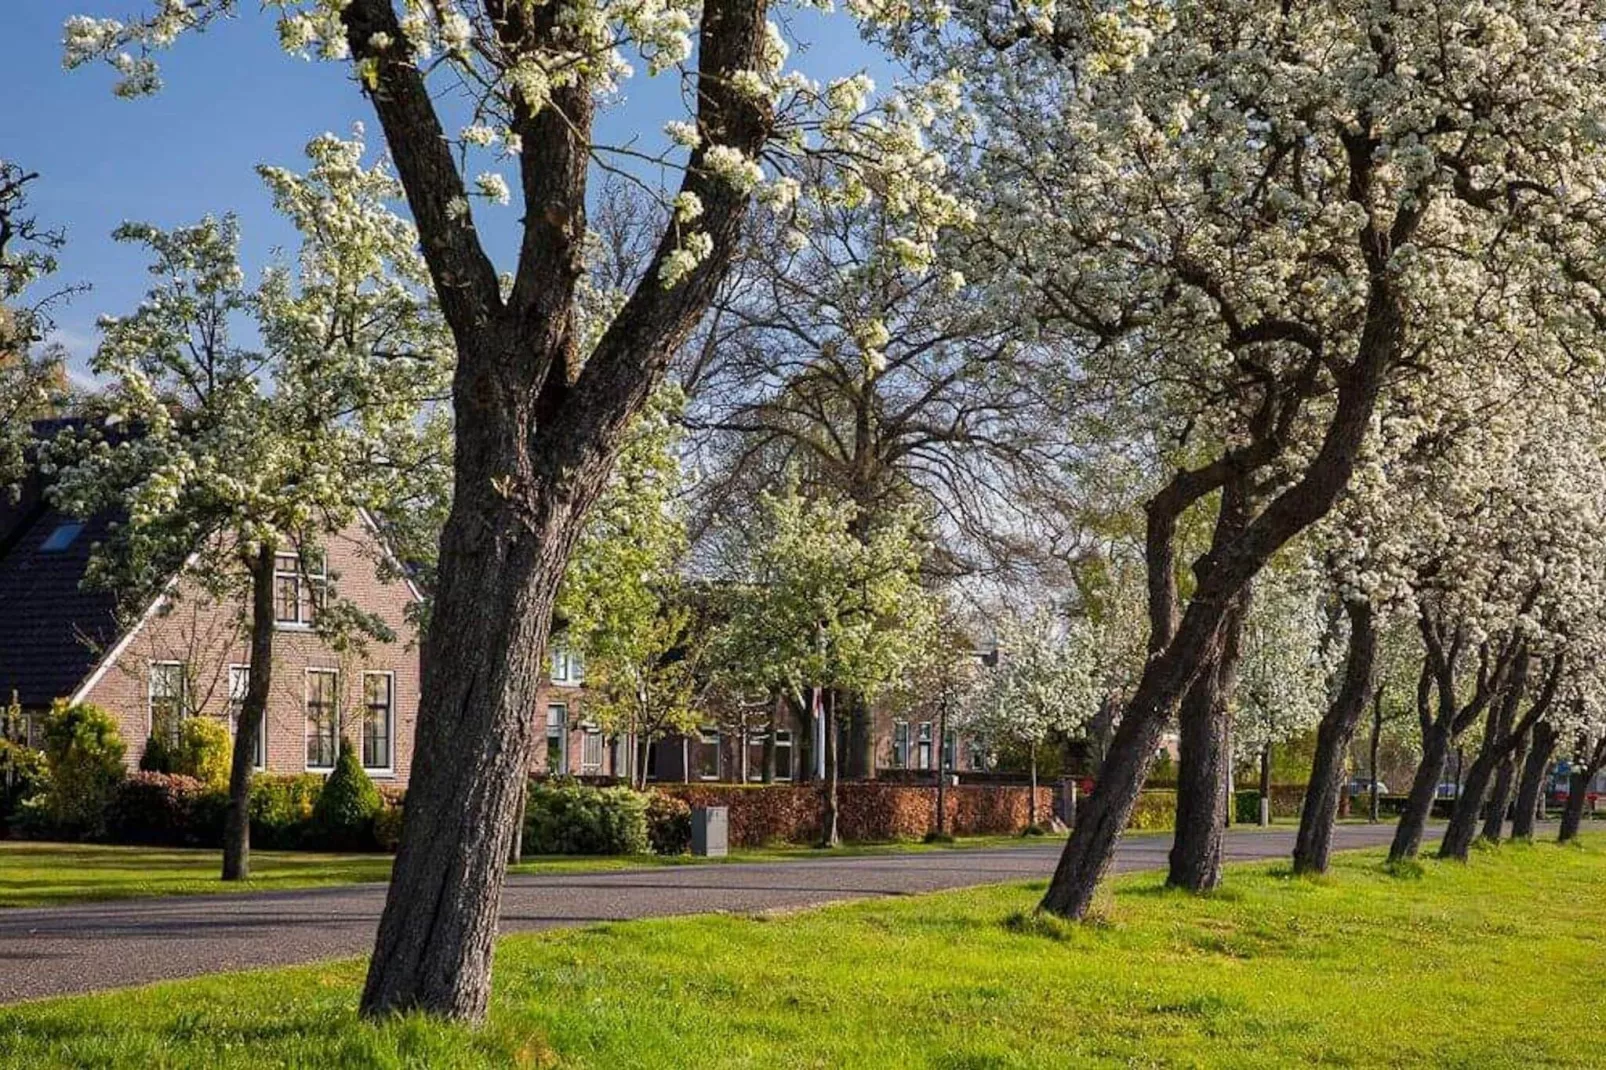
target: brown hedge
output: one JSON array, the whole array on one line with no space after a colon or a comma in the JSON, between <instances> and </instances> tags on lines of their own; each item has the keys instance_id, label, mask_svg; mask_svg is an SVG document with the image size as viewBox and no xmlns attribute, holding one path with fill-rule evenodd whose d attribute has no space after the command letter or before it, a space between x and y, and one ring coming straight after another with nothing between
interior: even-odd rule
<instances>
[{"instance_id":1,"label":"brown hedge","mask_svg":"<svg viewBox=\"0 0 1606 1070\"><path fill-rule=\"evenodd\" d=\"M754 847L776 842L809 843L818 838L822 788L817 785L795 785L659 784L654 790L686 801L691 806L727 806L730 840L734 847ZM920 838L935 829L936 787L870 782L843 783L839 790L839 830L846 841L878 841ZM957 835L1012 834L1024 830L1028 817L1028 787L961 785L947 789L948 830ZM1038 788L1038 820L1046 822L1052 814L1052 789Z\"/></svg>"}]
</instances>

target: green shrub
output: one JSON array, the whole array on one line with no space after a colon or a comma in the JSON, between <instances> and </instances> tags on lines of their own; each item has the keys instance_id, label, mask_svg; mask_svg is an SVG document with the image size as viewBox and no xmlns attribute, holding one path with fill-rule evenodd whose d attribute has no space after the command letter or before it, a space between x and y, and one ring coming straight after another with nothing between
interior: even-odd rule
<instances>
[{"instance_id":1,"label":"green shrub","mask_svg":"<svg viewBox=\"0 0 1606 1070\"><path fill-rule=\"evenodd\" d=\"M361 766L355 748L343 738L335 767L324 784L312 811L310 832L317 845L331 850L372 850L374 845L374 822L383 805L382 797L371 779Z\"/></svg>"},{"instance_id":2,"label":"green shrub","mask_svg":"<svg viewBox=\"0 0 1606 1070\"><path fill-rule=\"evenodd\" d=\"M382 851L393 852L398 849L401 836L404 810L403 803L385 800L373 823L373 838L375 845Z\"/></svg>"},{"instance_id":3,"label":"green shrub","mask_svg":"<svg viewBox=\"0 0 1606 1070\"><path fill-rule=\"evenodd\" d=\"M43 753L13 740L0 737L0 827L9 829L19 808L25 800L42 795L48 789L49 781L48 767Z\"/></svg>"},{"instance_id":4,"label":"green shrub","mask_svg":"<svg viewBox=\"0 0 1606 1070\"><path fill-rule=\"evenodd\" d=\"M301 846L308 836L313 810L324 784L324 778L316 774L282 775L259 775L252 778L250 800L251 832L253 845L269 849L291 849Z\"/></svg>"},{"instance_id":5,"label":"green shrub","mask_svg":"<svg viewBox=\"0 0 1606 1070\"><path fill-rule=\"evenodd\" d=\"M44 815L60 836L93 837L103 833L107 809L113 793L124 775L122 760L125 750L115 720L104 709L88 704L71 705L58 700L44 722L45 757L50 771L50 785L43 798Z\"/></svg>"},{"instance_id":6,"label":"green shrub","mask_svg":"<svg viewBox=\"0 0 1606 1070\"><path fill-rule=\"evenodd\" d=\"M625 855L646 853L649 849L646 795L623 787L601 789L575 783L533 783L529 788L523 849L526 854Z\"/></svg>"},{"instance_id":7,"label":"green shrub","mask_svg":"<svg viewBox=\"0 0 1606 1070\"><path fill-rule=\"evenodd\" d=\"M1172 828L1174 824L1177 792L1173 791L1144 791L1139 794L1127 826L1129 830L1138 831L1163 830Z\"/></svg>"},{"instance_id":8,"label":"green shrub","mask_svg":"<svg viewBox=\"0 0 1606 1070\"><path fill-rule=\"evenodd\" d=\"M670 856L684 854L689 850L691 839L691 808L684 800L658 792L648 792L646 814L648 840L654 854Z\"/></svg>"},{"instance_id":9,"label":"green shrub","mask_svg":"<svg viewBox=\"0 0 1606 1070\"><path fill-rule=\"evenodd\" d=\"M226 726L218 719L203 716L186 718L180 725L177 744L171 753L171 771L176 774L192 777L207 785L221 786L228 783L232 761L232 737Z\"/></svg>"},{"instance_id":10,"label":"green shrub","mask_svg":"<svg viewBox=\"0 0 1606 1070\"><path fill-rule=\"evenodd\" d=\"M152 734L147 739L138 764L138 771L163 774L173 773L173 750L163 734Z\"/></svg>"}]
</instances>

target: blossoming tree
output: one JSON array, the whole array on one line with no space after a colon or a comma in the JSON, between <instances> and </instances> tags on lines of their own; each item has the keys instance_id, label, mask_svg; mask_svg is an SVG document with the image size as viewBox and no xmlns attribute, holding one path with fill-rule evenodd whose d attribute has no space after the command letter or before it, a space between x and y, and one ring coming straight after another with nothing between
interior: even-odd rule
<instances>
[{"instance_id":1,"label":"blossoming tree","mask_svg":"<svg viewBox=\"0 0 1606 1070\"><path fill-rule=\"evenodd\" d=\"M961 727L968 735L991 746L1014 745L1026 748L1030 776L1029 821L1037 825L1037 774L1039 750L1053 738L1072 735L1084 727L1097 713L1102 695L1095 630L1084 617L1061 622L1045 612L1007 619L998 627L998 665L985 674Z\"/></svg>"},{"instance_id":2,"label":"blossoming tree","mask_svg":"<svg viewBox=\"0 0 1606 1070\"><path fill-rule=\"evenodd\" d=\"M298 265L273 267L258 286L248 287L238 263L236 223L212 219L171 231L125 223L116 237L150 249L155 284L135 313L102 319L103 340L91 364L113 387L96 405L100 418L53 441L48 454L58 470L53 493L62 507L83 516L108 510L125 516L92 562L91 578L126 595L148 597L178 575L214 595L237 593L248 607L249 676L235 730L223 859L225 881L249 877L249 785L272 684L279 574L283 555L294 555L304 583L320 587L314 627L358 642L364 633L388 637L388 627L338 600L338 577L312 574L320 542L358 519L359 511L382 512L406 481L411 440L428 429L420 414L446 393L452 350L431 301L412 226L386 207L401 191L384 166L363 167L364 144L324 135L307 146L312 165L305 177L279 168L261 168L276 203L303 237ZM259 349L235 341L242 321L251 323L262 341ZM336 214L344 226L325 226Z\"/></svg>"},{"instance_id":3,"label":"blossoming tree","mask_svg":"<svg viewBox=\"0 0 1606 1070\"><path fill-rule=\"evenodd\" d=\"M537 5L506 0L272 0L287 51L348 64L377 115L415 222L435 293L456 347L454 486L425 637L414 777L398 856L360 1006L367 1015L414 1009L471 1020L485 1014L503 871L532 744L536 686L564 565L635 416L705 309L729 264L748 204L757 192L779 207L795 197L799 182L783 172L804 155L832 161L831 197L888 196L910 222L900 235L927 244L956 207L934 188L941 169L921 143L920 126L930 111L874 107L848 78L824 87L785 68L789 47L763 0L645 3L634 0L565 0ZM689 110L665 130L675 145L655 161L680 180L665 196L661 235L646 270L591 345L577 316L577 287L583 272L589 178L641 149L601 143L596 122L631 70L627 55L639 57L662 100ZM160 0L135 19L73 18L66 26L67 63L106 59L118 74L117 93L134 96L160 88L156 53L236 12L239 0ZM472 199L492 206L521 199L516 266L503 278L486 251ZM900 5L859 2L852 13L868 21L898 17ZM443 93L460 102L467 124L453 130L438 101Z\"/></svg>"},{"instance_id":4,"label":"blossoming tree","mask_svg":"<svg viewBox=\"0 0 1606 1070\"><path fill-rule=\"evenodd\" d=\"M965 273L1001 280L1001 301L1049 331L1085 340L1082 374L1105 378L1145 404L1153 441L1176 444L1165 458L1171 475L1145 505L1151 656L1041 907L1081 918L1131 812L1165 724L1222 656L1240 593L1277 551L1329 511L1347 486L1386 383L1416 371L1431 375L1491 351L1516 352L1596 329L1571 301L1599 275L1596 201L1605 176L1593 117L1602 111L1605 54L1599 6L1411 0L1386 9L1346 0L1299 4L1254 0L1206 4L1054 5L1023 2L959 6L961 28L911 43L931 64L966 68L982 144L976 174L988 243ZM1193 589L1178 586L1178 521L1220 495L1208 547L1192 561ZM1218 815L1202 806L1180 815L1179 840L1204 835ZM1220 703L1198 702L1181 715L1221 726ZM1184 884L1205 889L1215 880L1205 851ZM1216 765L1203 780L1219 786L1226 772L1217 747L1201 749Z\"/></svg>"}]
</instances>

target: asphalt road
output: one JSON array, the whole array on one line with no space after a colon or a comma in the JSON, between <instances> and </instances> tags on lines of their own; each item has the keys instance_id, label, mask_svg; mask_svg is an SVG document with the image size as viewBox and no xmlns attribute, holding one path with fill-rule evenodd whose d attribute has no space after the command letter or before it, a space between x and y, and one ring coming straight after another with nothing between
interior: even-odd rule
<instances>
[{"instance_id":1,"label":"asphalt road","mask_svg":"<svg viewBox=\"0 0 1606 1070\"><path fill-rule=\"evenodd\" d=\"M168 897L50 908L0 910L0 1003L123 987L218 972L357 956L369 951L386 889L381 883L293 891ZM515 876L508 881L502 907L502 932L528 931L606 921L712 912L747 913L794 908L865 897L913 894L966 886L1044 878L1052 872L1062 842L1057 840L997 848L545 875ZM1224 849L1229 862L1288 856L1292 848L1293 830L1230 831ZM1136 835L1122 841L1114 867L1119 873L1164 867L1171 840L1166 836ZM1336 849L1387 843L1394 826L1340 825L1336 831Z\"/></svg>"}]
</instances>

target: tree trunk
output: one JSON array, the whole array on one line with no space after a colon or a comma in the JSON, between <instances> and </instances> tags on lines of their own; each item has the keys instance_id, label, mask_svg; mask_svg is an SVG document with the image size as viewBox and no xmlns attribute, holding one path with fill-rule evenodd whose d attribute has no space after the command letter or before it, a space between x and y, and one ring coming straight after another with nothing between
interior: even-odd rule
<instances>
[{"instance_id":1,"label":"tree trunk","mask_svg":"<svg viewBox=\"0 0 1606 1070\"><path fill-rule=\"evenodd\" d=\"M500 446L459 413L454 507L442 535L440 575L421 657L422 687L404 829L361 1003L363 1016L374 1017L415 1010L472 1021L483 1018L490 992L492 954L520 790L532 753L537 695L555 598L583 513L576 496L594 500L607 469L566 475L562 486L521 490L515 503L497 489L504 474L530 471L523 447Z\"/></svg>"},{"instance_id":2,"label":"tree trunk","mask_svg":"<svg viewBox=\"0 0 1606 1070\"><path fill-rule=\"evenodd\" d=\"M1219 658L1201 671L1183 698L1179 713L1179 762L1173 845L1169 854L1168 885L1202 893L1218 887L1221 875L1221 849L1229 798L1228 772L1231 760L1223 683L1225 670Z\"/></svg>"},{"instance_id":3,"label":"tree trunk","mask_svg":"<svg viewBox=\"0 0 1606 1070\"><path fill-rule=\"evenodd\" d=\"M942 768L943 764L941 759L946 741L948 705L946 694L939 712L936 744L938 749L939 759L938 763L939 769L936 784L936 806L935 831L939 836L946 835L947 770Z\"/></svg>"},{"instance_id":4,"label":"tree trunk","mask_svg":"<svg viewBox=\"0 0 1606 1070\"><path fill-rule=\"evenodd\" d=\"M1369 822L1375 824L1380 821L1380 794L1378 772L1380 740L1383 723L1383 703L1384 689L1380 686L1374 694L1372 724L1369 751L1370 779L1369 792Z\"/></svg>"},{"instance_id":5,"label":"tree trunk","mask_svg":"<svg viewBox=\"0 0 1606 1070\"><path fill-rule=\"evenodd\" d=\"M838 826L839 802L838 792L839 782L838 727L836 723L836 689L826 689L824 693L825 708L822 714L825 722L824 747L825 781L822 794L822 814L820 848L835 848L841 844Z\"/></svg>"},{"instance_id":6,"label":"tree trunk","mask_svg":"<svg viewBox=\"0 0 1606 1070\"><path fill-rule=\"evenodd\" d=\"M512 834L512 841L508 857L509 865L516 865L522 861L522 843L525 823L524 819L527 805L529 777L527 770L520 782L518 800L515 812L515 819Z\"/></svg>"},{"instance_id":7,"label":"tree trunk","mask_svg":"<svg viewBox=\"0 0 1606 1070\"><path fill-rule=\"evenodd\" d=\"M1530 735L1526 731L1515 749L1507 752L1498 765L1493 789L1486 809L1482 838L1492 843L1498 843L1501 838L1519 771L1525 767Z\"/></svg>"},{"instance_id":8,"label":"tree trunk","mask_svg":"<svg viewBox=\"0 0 1606 1070\"><path fill-rule=\"evenodd\" d=\"M1029 794L1028 807L1029 825L1034 828L1038 825L1037 800L1037 745L1034 741L1029 747Z\"/></svg>"},{"instance_id":9,"label":"tree trunk","mask_svg":"<svg viewBox=\"0 0 1606 1070\"><path fill-rule=\"evenodd\" d=\"M1268 742L1263 748L1260 759L1260 773L1259 798L1260 805L1259 824L1263 827L1269 826L1271 820L1272 744Z\"/></svg>"},{"instance_id":10,"label":"tree trunk","mask_svg":"<svg viewBox=\"0 0 1606 1070\"><path fill-rule=\"evenodd\" d=\"M633 781L637 790L646 791L650 750L653 745L652 738L644 733L636 733L632 758L633 774Z\"/></svg>"},{"instance_id":11,"label":"tree trunk","mask_svg":"<svg viewBox=\"0 0 1606 1070\"><path fill-rule=\"evenodd\" d=\"M1539 808L1544 797L1543 786L1560 735L1548 721L1542 721L1533 729L1533 740L1523 768L1515 805L1512 833L1513 840L1533 840Z\"/></svg>"},{"instance_id":12,"label":"tree trunk","mask_svg":"<svg viewBox=\"0 0 1606 1070\"><path fill-rule=\"evenodd\" d=\"M250 788L258 742L264 730L264 718L271 692L276 619L274 598L275 566L275 546L265 540L259 547L251 566L252 610L250 646L251 650L246 694L238 715L232 750L228 805L226 810L223 837L222 881L244 881L250 877Z\"/></svg>"},{"instance_id":13,"label":"tree trunk","mask_svg":"<svg viewBox=\"0 0 1606 1070\"><path fill-rule=\"evenodd\" d=\"M1486 720L1485 734L1476 757L1466 772L1466 781L1460 790L1438 852L1438 858L1465 861L1477 831L1478 820L1505 752L1501 745L1510 728L1515 707L1520 697L1522 677L1519 670L1517 685L1509 689L1501 701L1490 707Z\"/></svg>"},{"instance_id":14,"label":"tree trunk","mask_svg":"<svg viewBox=\"0 0 1606 1070\"><path fill-rule=\"evenodd\" d=\"M1582 772L1575 766L1569 778L1569 797L1562 814L1558 836L1558 843L1567 843L1573 841L1578 835L1586 803L1588 787L1592 780L1592 776L1587 770Z\"/></svg>"},{"instance_id":15,"label":"tree trunk","mask_svg":"<svg viewBox=\"0 0 1606 1070\"><path fill-rule=\"evenodd\" d=\"M1404 326L1403 310L1383 255L1370 254L1367 305L1352 363L1337 376L1336 401L1317 452L1304 464L1301 475L1244 525L1225 532L1220 515L1210 548L1194 565L1198 581L1178 624L1174 537L1177 519L1188 506L1219 487L1225 491L1251 482L1254 473L1242 471L1242 457L1221 456L1212 465L1175 476L1146 506L1145 567L1148 591L1149 657L1100 772L1095 792L1084 806L1039 908L1070 919L1083 919L1128 821L1153 761L1161 733L1202 666L1219 654L1223 622L1232 604L1279 549L1326 514L1349 483L1355 461L1368 432L1384 376L1399 353ZM1267 439L1272 461L1280 455L1280 445Z\"/></svg>"},{"instance_id":16,"label":"tree trunk","mask_svg":"<svg viewBox=\"0 0 1606 1070\"><path fill-rule=\"evenodd\" d=\"M1344 790L1344 758L1372 687L1377 641L1374 617L1369 603L1350 603L1345 606L1351 623L1344 678L1337 695L1320 723L1310 781L1304 797L1293 856L1294 873L1325 873L1329 866L1333 829ZM1375 706L1372 746L1372 820L1376 822L1376 754L1381 693L1379 689Z\"/></svg>"},{"instance_id":17,"label":"tree trunk","mask_svg":"<svg viewBox=\"0 0 1606 1070\"><path fill-rule=\"evenodd\" d=\"M1390 848L1389 861L1398 861L1415 858L1419 853L1427 822L1431 815L1439 781L1442 777L1449 756L1451 727L1446 718L1424 731L1423 756L1419 764Z\"/></svg>"},{"instance_id":18,"label":"tree trunk","mask_svg":"<svg viewBox=\"0 0 1606 1070\"><path fill-rule=\"evenodd\" d=\"M776 778L777 766L776 738L779 722L777 714L778 698L772 694L769 701L768 726L762 749L761 783L768 785L773 784Z\"/></svg>"}]
</instances>

